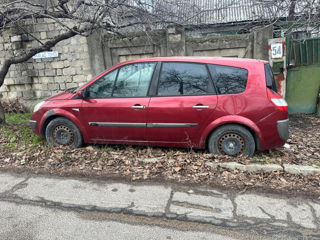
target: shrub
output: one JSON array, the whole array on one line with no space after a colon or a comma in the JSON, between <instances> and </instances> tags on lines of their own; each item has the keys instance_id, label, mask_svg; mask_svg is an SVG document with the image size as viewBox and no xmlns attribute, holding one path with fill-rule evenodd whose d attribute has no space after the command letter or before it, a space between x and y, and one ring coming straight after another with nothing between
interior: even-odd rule
<instances>
[{"instance_id":1,"label":"shrub","mask_svg":"<svg viewBox=\"0 0 320 240\"><path fill-rule=\"evenodd\" d=\"M18 98L13 98L15 99L2 99L1 102L2 105L5 113L26 113L28 112L26 108L20 101Z\"/></svg>"}]
</instances>

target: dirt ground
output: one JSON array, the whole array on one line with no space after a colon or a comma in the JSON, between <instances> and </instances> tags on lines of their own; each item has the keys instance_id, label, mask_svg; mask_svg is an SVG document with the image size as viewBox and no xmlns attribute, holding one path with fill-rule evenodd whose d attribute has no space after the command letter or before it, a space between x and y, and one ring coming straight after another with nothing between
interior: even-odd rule
<instances>
[{"instance_id":1,"label":"dirt ground","mask_svg":"<svg viewBox=\"0 0 320 240\"><path fill-rule=\"evenodd\" d=\"M320 117L316 117L313 115L309 115L298 114L290 116L290 137L288 141L290 148L285 150L281 149L284 153L289 155L288 161L293 164L308 165L315 165L320 167Z\"/></svg>"},{"instance_id":2,"label":"dirt ground","mask_svg":"<svg viewBox=\"0 0 320 240\"><path fill-rule=\"evenodd\" d=\"M254 162L263 164L272 163L282 164L287 163L305 165L312 165L320 168L320 118L313 115L290 115L290 138L286 147L266 151L258 152L251 159L235 157L217 156L210 154L203 150L139 147L126 146L88 145L80 149L56 148L48 146L44 140L34 135L28 128L28 115L17 116L11 115L6 126L1 126L0 137L0 170L6 171L23 172L64 176L86 177L104 179L122 179L128 181L159 181L217 187L224 189L232 189L243 192L252 190L261 191L277 192L297 195L302 194L320 198L320 175L307 176L287 174L282 171L275 171L271 173L258 172L250 173L237 170L232 171L222 168L213 168L207 165L206 162L218 162L235 161L245 164ZM140 160L146 158L149 162ZM160 160L153 162L155 158Z\"/></svg>"}]
</instances>

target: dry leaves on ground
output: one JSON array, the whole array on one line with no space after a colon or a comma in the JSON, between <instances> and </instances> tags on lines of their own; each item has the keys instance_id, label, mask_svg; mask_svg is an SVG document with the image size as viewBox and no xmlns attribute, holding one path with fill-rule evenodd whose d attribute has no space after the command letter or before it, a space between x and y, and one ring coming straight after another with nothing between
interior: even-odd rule
<instances>
[{"instance_id":1,"label":"dry leaves on ground","mask_svg":"<svg viewBox=\"0 0 320 240\"><path fill-rule=\"evenodd\" d=\"M320 197L320 186L319 175L306 176L289 174L279 171L268 173L261 172L251 173L236 170L232 171L220 167L216 168L208 166L205 162L226 162L235 161L245 164L252 162L269 163L285 163L312 164L316 166L319 162L320 118L306 115L296 115L291 117L291 137L288 141L290 148L281 148L269 151L259 152L251 159L212 155L202 150L122 146L90 145L78 149L54 148L47 145L43 140L35 139L26 143L26 138L32 139L35 135L30 131L26 133L27 122L17 124L9 123L0 130L0 169L20 172L25 171L33 173L50 174L64 176L81 176L105 179L124 179L130 181L162 181L187 184L193 184L231 189L244 192L252 189L264 191L292 193L297 194L301 193Z\"/></svg>"}]
</instances>

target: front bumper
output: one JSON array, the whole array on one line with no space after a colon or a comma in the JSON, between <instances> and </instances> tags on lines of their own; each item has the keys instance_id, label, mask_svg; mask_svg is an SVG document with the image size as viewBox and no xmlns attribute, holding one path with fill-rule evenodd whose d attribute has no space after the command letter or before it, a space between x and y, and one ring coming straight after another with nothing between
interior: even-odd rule
<instances>
[{"instance_id":1,"label":"front bumper","mask_svg":"<svg viewBox=\"0 0 320 240\"><path fill-rule=\"evenodd\" d=\"M285 141L289 138L289 119L285 119L287 120L281 120L277 121L277 127L280 138Z\"/></svg>"},{"instance_id":2,"label":"front bumper","mask_svg":"<svg viewBox=\"0 0 320 240\"><path fill-rule=\"evenodd\" d=\"M29 120L29 127L33 130L31 131L35 131L37 121L33 120Z\"/></svg>"}]
</instances>

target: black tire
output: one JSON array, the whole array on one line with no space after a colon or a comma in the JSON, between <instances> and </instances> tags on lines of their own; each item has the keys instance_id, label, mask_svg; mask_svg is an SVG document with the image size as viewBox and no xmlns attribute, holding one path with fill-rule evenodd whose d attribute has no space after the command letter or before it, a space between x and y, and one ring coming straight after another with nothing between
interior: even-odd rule
<instances>
[{"instance_id":1,"label":"black tire","mask_svg":"<svg viewBox=\"0 0 320 240\"><path fill-rule=\"evenodd\" d=\"M50 145L57 146L68 146L71 148L76 148L81 147L82 143L82 136L80 131L76 125L71 121L70 120L63 117L58 117L49 122L49 123L46 128L45 135L47 140Z\"/></svg>"},{"instance_id":2,"label":"black tire","mask_svg":"<svg viewBox=\"0 0 320 240\"><path fill-rule=\"evenodd\" d=\"M234 156L241 156L250 157L254 154L255 150L255 142L253 137L251 133L245 128L241 126L233 124L225 125L220 127L213 132L209 138L208 143L208 149L210 153Z\"/></svg>"}]
</instances>

